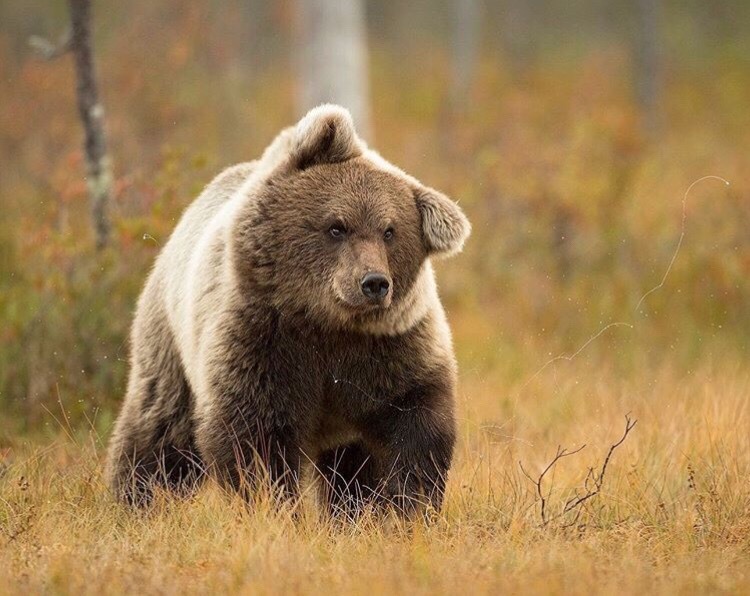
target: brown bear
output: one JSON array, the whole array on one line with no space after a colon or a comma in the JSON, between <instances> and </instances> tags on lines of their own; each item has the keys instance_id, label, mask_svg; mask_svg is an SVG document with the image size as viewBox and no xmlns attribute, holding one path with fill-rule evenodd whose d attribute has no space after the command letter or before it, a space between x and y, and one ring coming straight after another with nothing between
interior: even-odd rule
<instances>
[{"instance_id":1,"label":"brown bear","mask_svg":"<svg viewBox=\"0 0 750 596\"><path fill-rule=\"evenodd\" d=\"M385 161L356 135L350 114L340 106L324 105L311 110L295 127L282 131L259 160L227 169L212 182L187 210L159 256L139 300L132 329L130 373L126 397L109 446L107 478L116 496L127 503L148 504L156 484L181 493L192 491L207 472L232 490L255 490L261 478L289 499L298 495L301 472L317 472L328 512L356 512L369 503L393 506L409 515L428 506L440 509L455 439L454 401L457 370L449 330L436 288L431 259L459 252L470 232L469 222L454 202Z\"/></svg>"}]
</instances>

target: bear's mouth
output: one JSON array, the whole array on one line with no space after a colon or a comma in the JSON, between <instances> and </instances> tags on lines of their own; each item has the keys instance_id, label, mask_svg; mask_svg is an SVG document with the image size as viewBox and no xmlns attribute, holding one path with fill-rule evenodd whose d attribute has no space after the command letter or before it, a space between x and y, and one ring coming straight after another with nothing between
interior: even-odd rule
<instances>
[{"instance_id":1,"label":"bear's mouth","mask_svg":"<svg viewBox=\"0 0 750 596\"><path fill-rule=\"evenodd\" d=\"M380 304L368 302L364 302L353 303L339 297L337 297L337 304L350 314L365 314L384 311L388 309L390 305Z\"/></svg>"},{"instance_id":2,"label":"bear's mouth","mask_svg":"<svg viewBox=\"0 0 750 596\"><path fill-rule=\"evenodd\" d=\"M337 291L335 298L335 303L344 316L352 320L366 321L380 318L390 311L392 303L392 299L382 302L374 302L363 300L352 301L340 296Z\"/></svg>"}]
</instances>

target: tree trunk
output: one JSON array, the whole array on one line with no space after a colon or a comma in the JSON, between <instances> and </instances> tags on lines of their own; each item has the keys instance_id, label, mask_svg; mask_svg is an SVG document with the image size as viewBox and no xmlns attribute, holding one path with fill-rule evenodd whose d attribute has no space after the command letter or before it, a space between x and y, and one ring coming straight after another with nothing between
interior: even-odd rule
<instances>
[{"instance_id":1,"label":"tree trunk","mask_svg":"<svg viewBox=\"0 0 750 596\"><path fill-rule=\"evenodd\" d=\"M660 26L662 5L660 0L638 0L637 5L638 18L637 23L637 31L634 41L635 91L642 114L644 128L649 135L653 136L658 133L661 126L661 113L660 109L661 83Z\"/></svg>"},{"instance_id":2,"label":"tree trunk","mask_svg":"<svg viewBox=\"0 0 750 596\"><path fill-rule=\"evenodd\" d=\"M453 107L456 112L462 113L468 104L468 97L475 73L478 50L478 44L480 25L480 19L479 0L454 0L454 11L452 77L451 94Z\"/></svg>"},{"instance_id":3,"label":"tree trunk","mask_svg":"<svg viewBox=\"0 0 750 596\"><path fill-rule=\"evenodd\" d=\"M342 105L350 111L360 134L367 139L371 132L364 0L298 0L299 15L299 37L301 41L297 63L299 83L298 105L300 114L319 104L328 102Z\"/></svg>"},{"instance_id":4,"label":"tree trunk","mask_svg":"<svg viewBox=\"0 0 750 596\"><path fill-rule=\"evenodd\" d=\"M108 213L112 184L111 163L107 153L103 121L104 111L99 99L92 55L91 22L91 0L69 0L72 33L71 40L71 50L74 57L77 82L77 104L85 135L84 147L87 170L87 181L97 249L101 249L108 244L110 231L110 224Z\"/></svg>"}]
</instances>

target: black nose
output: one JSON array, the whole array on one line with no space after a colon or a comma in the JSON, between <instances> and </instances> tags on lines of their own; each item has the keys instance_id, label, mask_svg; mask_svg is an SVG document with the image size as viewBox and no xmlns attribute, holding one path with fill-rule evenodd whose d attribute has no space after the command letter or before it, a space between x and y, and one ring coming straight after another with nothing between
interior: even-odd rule
<instances>
[{"instance_id":1,"label":"black nose","mask_svg":"<svg viewBox=\"0 0 750 596\"><path fill-rule=\"evenodd\" d=\"M378 301L384 299L388 294L390 286L390 281L385 275L378 273L368 273L363 277L361 284L362 291L365 296L372 301Z\"/></svg>"}]
</instances>

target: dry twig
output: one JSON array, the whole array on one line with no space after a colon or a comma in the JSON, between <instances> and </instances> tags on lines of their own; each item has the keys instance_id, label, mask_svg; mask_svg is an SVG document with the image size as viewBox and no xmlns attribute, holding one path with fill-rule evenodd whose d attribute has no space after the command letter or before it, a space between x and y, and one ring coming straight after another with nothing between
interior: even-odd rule
<instances>
[{"instance_id":1,"label":"dry twig","mask_svg":"<svg viewBox=\"0 0 750 596\"><path fill-rule=\"evenodd\" d=\"M611 446L598 472L593 467L589 469L583 484L584 492L580 495L577 489L574 496L566 501L560 512L550 517L548 510L548 504L552 489L551 486L545 498L543 487L544 479L550 470L563 458L579 453L585 448L585 444L571 452L559 446L555 456L535 480L527 471L519 460L519 465L522 472L535 487L540 504L540 514L542 521L542 527L547 526L550 522L563 517L570 513L575 511L574 519L562 527L569 527L576 524L583 509L583 505L600 493L608 466L615 451L625 441L637 422L628 413L625 417L625 429L620 439Z\"/></svg>"}]
</instances>

